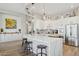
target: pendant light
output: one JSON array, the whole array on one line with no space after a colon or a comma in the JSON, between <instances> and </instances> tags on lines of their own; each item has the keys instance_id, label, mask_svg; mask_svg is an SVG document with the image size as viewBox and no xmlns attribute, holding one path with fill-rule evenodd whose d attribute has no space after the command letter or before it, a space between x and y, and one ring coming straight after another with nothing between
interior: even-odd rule
<instances>
[{"instance_id":1,"label":"pendant light","mask_svg":"<svg viewBox=\"0 0 79 59\"><path fill-rule=\"evenodd\" d=\"M44 11L43 16L43 20L47 19L46 18L46 12L45 5L43 5L43 13Z\"/></svg>"}]
</instances>

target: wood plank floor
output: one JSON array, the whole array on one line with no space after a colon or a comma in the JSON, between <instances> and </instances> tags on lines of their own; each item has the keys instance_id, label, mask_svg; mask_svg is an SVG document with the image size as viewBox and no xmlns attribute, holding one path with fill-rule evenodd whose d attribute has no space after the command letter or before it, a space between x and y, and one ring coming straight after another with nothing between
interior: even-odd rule
<instances>
[{"instance_id":1,"label":"wood plank floor","mask_svg":"<svg viewBox=\"0 0 79 59\"><path fill-rule=\"evenodd\" d=\"M79 47L70 46L68 45L64 45L64 56L79 56Z\"/></svg>"},{"instance_id":2,"label":"wood plank floor","mask_svg":"<svg viewBox=\"0 0 79 59\"><path fill-rule=\"evenodd\" d=\"M26 55L23 50L21 45L21 41L11 41L13 42L0 43L0 56L25 56ZM79 47L75 47L66 45L64 45L64 56L79 56Z\"/></svg>"},{"instance_id":3,"label":"wood plank floor","mask_svg":"<svg viewBox=\"0 0 79 59\"><path fill-rule=\"evenodd\" d=\"M0 55L3 56L20 56L24 55L23 50L21 46L21 41L14 41L12 42L0 43Z\"/></svg>"}]
</instances>

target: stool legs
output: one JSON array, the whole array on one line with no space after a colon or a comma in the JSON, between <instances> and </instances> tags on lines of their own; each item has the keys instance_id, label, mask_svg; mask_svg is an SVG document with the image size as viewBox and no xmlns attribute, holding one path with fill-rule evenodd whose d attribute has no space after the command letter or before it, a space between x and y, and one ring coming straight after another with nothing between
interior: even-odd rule
<instances>
[{"instance_id":1,"label":"stool legs","mask_svg":"<svg viewBox=\"0 0 79 59\"><path fill-rule=\"evenodd\" d=\"M31 51L31 55L33 52L33 50L32 46L33 48L32 43L27 42L26 45L25 49L27 53L27 56Z\"/></svg>"},{"instance_id":2,"label":"stool legs","mask_svg":"<svg viewBox=\"0 0 79 59\"><path fill-rule=\"evenodd\" d=\"M42 48L41 50L41 57L42 55Z\"/></svg>"},{"instance_id":3,"label":"stool legs","mask_svg":"<svg viewBox=\"0 0 79 59\"><path fill-rule=\"evenodd\" d=\"M38 52L39 49L37 49L37 56L40 54L41 54L42 57L43 55L44 54L46 56L47 56L47 49L45 49L40 48L41 52L39 53ZM42 50L45 50L45 53L42 52L44 51Z\"/></svg>"},{"instance_id":4,"label":"stool legs","mask_svg":"<svg viewBox=\"0 0 79 59\"><path fill-rule=\"evenodd\" d=\"M47 56L47 47L45 51L46 53L45 55Z\"/></svg>"}]
</instances>

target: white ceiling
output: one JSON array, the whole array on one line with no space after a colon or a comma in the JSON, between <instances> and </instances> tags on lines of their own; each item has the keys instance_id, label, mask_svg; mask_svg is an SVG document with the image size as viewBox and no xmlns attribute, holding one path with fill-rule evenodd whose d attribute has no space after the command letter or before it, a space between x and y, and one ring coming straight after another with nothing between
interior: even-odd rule
<instances>
[{"instance_id":1,"label":"white ceiling","mask_svg":"<svg viewBox=\"0 0 79 59\"><path fill-rule=\"evenodd\" d=\"M74 8L79 7L79 4L75 3L71 4L73 3L42 3L44 4L40 3L42 4L35 4L31 9L31 10L33 13L42 14L44 13L44 8L45 10L45 11L47 14L48 15L52 15L59 14L66 11L71 10L71 8Z\"/></svg>"},{"instance_id":2,"label":"white ceiling","mask_svg":"<svg viewBox=\"0 0 79 59\"><path fill-rule=\"evenodd\" d=\"M25 14L25 4L23 3L0 3L0 9L2 10L6 10L12 12L10 11L21 13Z\"/></svg>"},{"instance_id":3,"label":"white ceiling","mask_svg":"<svg viewBox=\"0 0 79 59\"><path fill-rule=\"evenodd\" d=\"M76 7L79 6L79 4L76 3L74 4L74 3L36 3L36 4L34 4L32 7L31 5L29 6L29 3L28 4L27 3L0 3L0 9L9 10L9 11L19 12L20 13L26 14L25 8L27 7L30 8L30 9L32 13L43 14L44 13L44 10L43 10L45 8L45 11L47 14L57 14L65 11L71 9L71 6ZM31 6L31 7L30 7Z\"/></svg>"}]
</instances>

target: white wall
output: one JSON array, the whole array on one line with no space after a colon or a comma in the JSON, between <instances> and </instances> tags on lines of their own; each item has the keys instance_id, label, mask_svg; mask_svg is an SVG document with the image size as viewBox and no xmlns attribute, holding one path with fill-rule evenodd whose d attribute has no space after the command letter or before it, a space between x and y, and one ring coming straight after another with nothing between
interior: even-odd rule
<instances>
[{"instance_id":1,"label":"white wall","mask_svg":"<svg viewBox=\"0 0 79 59\"><path fill-rule=\"evenodd\" d=\"M2 29L2 15L0 15L0 26Z\"/></svg>"},{"instance_id":2,"label":"white wall","mask_svg":"<svg viewBox=\"0 0 79 59\"><path fill-rule=\"evenodd\" d=\"M25 27L25 23L24 25L26 18L25 20L24 16L17 16L5 14L1 14L0 17L1 17L0 22L0 28L3 28L4 30L4 32L18 32L18 29L22 29L22 31ZM12 18L16 20L17 24L17 28L15 29L6 29L5 26L5 18ZM23 34L23 31L22 32Z\"/></svg>"}]
</instances>

